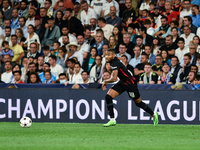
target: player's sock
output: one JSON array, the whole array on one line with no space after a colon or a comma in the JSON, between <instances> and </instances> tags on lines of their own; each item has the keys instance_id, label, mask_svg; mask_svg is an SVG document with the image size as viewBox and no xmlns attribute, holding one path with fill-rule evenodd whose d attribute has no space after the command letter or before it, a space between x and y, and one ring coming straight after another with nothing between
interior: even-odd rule
<instances>
[{"instance_id":1,"label":"player's sock","mask_svg":"<svg viewBox=\"0 0 200 150\"><path fill-rule=\"evenodd\" d=\"M152 117L154 114L154 112L149 108L147 104L141 101L140 103L135 103L137 107L141 108L151 115Z\"/></svg>"},{"instance_id":2,"label":"player's sock","mask_svg":"<svg viewBox=\"0 0 200 150\"><path fill-rule=\"evenodd\" d=\"M110 117L110 118L114 118L113 104L112 100L113 98L111 96L107 94L105 98L106 99L107 107Z\"/></svg>"}]
</instances>

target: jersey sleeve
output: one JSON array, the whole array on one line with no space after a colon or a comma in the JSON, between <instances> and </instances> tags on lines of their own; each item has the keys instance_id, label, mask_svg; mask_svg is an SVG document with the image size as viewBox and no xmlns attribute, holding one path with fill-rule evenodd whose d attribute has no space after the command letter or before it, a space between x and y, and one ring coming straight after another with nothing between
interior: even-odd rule
<instances>
[{"instance_id":1,"label":"jersey sleeve","mask_svg":"<svg viewBox=\"0 0 200 150\"><path fill-rule=\"evenodd\" d=\"M113 61L111 65L112 70L119 70L120 66L120 61Z\"/></svg>"}]
</instances>

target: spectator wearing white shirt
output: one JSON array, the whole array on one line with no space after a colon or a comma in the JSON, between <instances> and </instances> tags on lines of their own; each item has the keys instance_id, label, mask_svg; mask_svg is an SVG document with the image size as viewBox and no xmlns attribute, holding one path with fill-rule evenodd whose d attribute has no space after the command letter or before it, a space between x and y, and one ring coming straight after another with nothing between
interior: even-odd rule
<instances>
[{"instance_id":1,"label":"spectator wearing white shirt","mask_svg":"<svg viewBox=\"0 0 200 150\"><path fill-rule=\"evenodd\" d=\"M109 38L112 34L114 26L109 24L106 24L106 20L102 17L101 16L98 20L98 24L100 28L104 31L104 36L108 41L109 39Z\"/></svg>"},{"instance_id":2,"label":"spectator wearing white shirt","mask_svg":"<svg viewBox=\"0 0 200 150\"><path fill-rule=\"evenodd\" d=\"M107 2L104 0L92 0L90 7L90 8L94 9L95 12L98 18L100 17L101 10L103 9L103 5Z\"/></svg>"},{"instance_id":3,"label":"spectator wearing white shirt","mask_svg":"<svg viewBox=\"0 0 200 150\"><path fill-rule=\"evenodd\" d=\"M80 47L80 51L83 56L84 59L86 59L90 50L90 48L89 44L86 43L83 35L78 35L77 38L78 43Z\"/></svg>"},{"instance_id":4,"label":"spectator wearing white shirt","mask_svg":"<svg viewBox=\"0 0 200 150\"><path fill-rule=\"evenodd\" d=\"M116 15L119 16L119 6L118 2L117 2L114 0L108 0L104 3L103 8L103 10L101 12L100 17L106 17L104 18L111 16L110 9L111 6L115 6L117 11Z\"/></svg>"},{"instance_id":5,"label":"spectator wearing white shirt","mask_svg":"<svg viewBox=\"0 0 200 150\"><path fill-rule=\"evenodd\" d=\"M183 20L185 16L188 16L192 14L191 1L192 0L184 0L184 3L183 4L185 9L183 9L180 13L179 24L179 28L181 28L183 24Z\"/></svg>"},{"instance_id":6,"label":"spectator wearing white shirt","mask_svg":"<svg viewBox=\"0 0 200 150\"><path fill-rule=\"evenodd\" d=\"M160 10L161 10L160 6L155 6L154 9L154 16L155 24L157 25L156 29L160 27L161 25L161 18L162 18Z\"/></svg>"},{"instance_id":7,"label":"spectator wearing white shirt","mask_svg":"<svg viewBox=\"0 0 200 150\"><path fill-rule=\"evenodd\" d=\"M150 4L151 0L144 0L144 1L140 6L139 10L139 14L142 15L142 10L146 10L145 9L149 10L150 9L149 2Z\"/></svg>"},{"instance_id":8,"label":"spectator wearing white shirt","mask_svg":"<svg viewBox=\"0 0 200 150\"><path fill-rule=\"evenodd\" d=\"M77 82L72 86L72 89L79 89L80 87L79 83L80 84L89 84L90 83L89 76L88 72L86 71L82 71L81 73L81 77L82 77L79 81L75 81Z\"/></svg>"},{"instance_id":9,"label":"spectator wearing white shirt","mask_svg":"<svg viewBox=\"0 0 200 150\"><path fill-rule=\"evenodd\" d=\"M10 61L6 61L8 62L5 62L5 66L4 67L6 71L7 72L4 72L1 76L1 81L6 82L4 83L9 83L12 76L12 63Z\"/></svg>"},{"instance_id":10,"label":"spectator wearing white shirt","mask_svg":"<svg viewBox=\"0 0 200 150\"><path fill-rule=\"evenodd\" d=\"M196 35L193 33L191 33L191 30L189 26L185 26L184 29L184 35L183 33L180 37L184 38L185 42L185 46L189 46L190 42L194 39L192 38Z\"/></svg>"},{"instance_id":11,"label":"spectator wearing white shirt","mask_svg":"<svg viewBox=\"0 0 200 150\"><path fill-rule=\"evenodd\" d=\"M189 53L189 47L186 47L185 44L185 40L183 38L179 38L177 46L178 45L180 47L175 50L175 56L177 56L179 60L180 63L183 59L185 54L188 53Z\"/></svg>"},{"instance_id":12,"label":"spectator wearing white shirt","mask_svg":"<svg viewBox=\"0 0 200 150\"><path fill-rule=\"evenodd\" d=\"M151 21L148 19L147 19L143 22L144 26L144 28L145 26L147 30L147 34L151 35L152 37L154 35L155 31L151 26Z\"/></svg>"},{"instance_id":13,"label":"spectator wearing white shirt","mask_svg":"<svg viewBox=\"0 0 200 150\"><path fill-rule=\"evenodd\" d=\"M81 17L81 22L83 26L89 26L90 22L91 17L92 18L95 18L96 20L96 15L95 11L91 8L89 8L89 6L87 2L86 1L82 1L81 4L82 8Z\"/></svg>"},{"instance_id":14,"label":"spectator wearing white shirt","mask_svg":"<svg viewBox=\"0 0 200 150\"><path fill-rule=\"evenodd\" d=\"M35 20L36 10L32 8L30 10L29 8L29 13L28 18L25 25L27 26L31 24L31 25L35 26Z\"/></svg>"},{"instance_id":15,"label":"spectator wearing white shirt","mask_svg":"<svg viewBox=\"0 0 200 150\"><path fill-rule=\"evenodd\" d=\"M49 58L49 64L51 65L50 70L51 68L51 72L55 73L56 77L57 80L59 78L59 74L64 73L64 71L63 67L57 64L56 65L56 61L57 57L54 55L50 55Z\"/></svg>"},{"instance_id":16,"label":"spectator wearing white shirt","mask_svg":"<svg viewBox=\"0 0 200 150\"><path fill-rule=\"evenodd\" d=\"M71 83L73 84L78 83L82 81L81 70L81 68L80 63L75 63L74 70L75 72L72 77L72 82Z\"/></svg>"}]
</instances>

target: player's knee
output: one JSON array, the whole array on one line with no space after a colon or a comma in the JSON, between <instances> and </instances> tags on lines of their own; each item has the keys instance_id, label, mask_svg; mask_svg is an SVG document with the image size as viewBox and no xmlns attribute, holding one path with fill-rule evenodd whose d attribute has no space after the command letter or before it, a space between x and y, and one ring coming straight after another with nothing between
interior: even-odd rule
<instances>
[{"instance_id":1,"label":"player's knee","mask_svg":"<svg viewBox=\"0 0 200 150\"><path fill-rule=\"evenodd\" d=\"M109 95L107 94L105 97L107 105L113 104L112 100L113 98Z\"/></svg>"}]
</instances>

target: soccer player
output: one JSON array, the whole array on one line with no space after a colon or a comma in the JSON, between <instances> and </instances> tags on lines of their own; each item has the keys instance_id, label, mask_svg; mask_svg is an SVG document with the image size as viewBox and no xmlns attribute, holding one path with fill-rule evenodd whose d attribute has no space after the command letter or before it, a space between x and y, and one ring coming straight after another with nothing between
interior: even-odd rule
<instances>
[{"instance_id":1,"label":"soccer player","mask_svg":"<svg viewBox=\"0 0 200 150\"><path fill-rule=\"evenodd\" d=\"M132 74L125 66L122 61L121 61L116 57L115 56L115 49L108 49L105 57L106 58L106 62L109 62L113 71L112 75L114 75L109 79L104 81L102 87L103 90L106 90L106 87L108 83L116 82L117 81L117 77L121 80L113 86L108 92L105 98L106 99L107 107L110 117L110 121L106 124L102 125L105 127L114 126L116 125L116 121L114 117L113 104L112 100L117 96L121 94L126 90L129 96L135 103L137 107L141 108L151 115L153 118L154 126L157 126L158 122L159 122L158 117L158 113L156 112L154 113L148 106L148 105L141 101L141 99L139 91L138 91L136 79L132 76Z\"/></svg>"}]
</instances>

